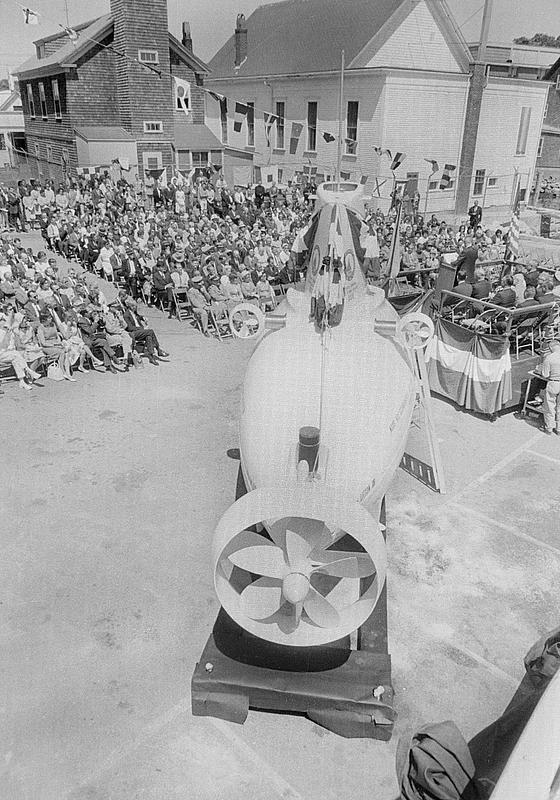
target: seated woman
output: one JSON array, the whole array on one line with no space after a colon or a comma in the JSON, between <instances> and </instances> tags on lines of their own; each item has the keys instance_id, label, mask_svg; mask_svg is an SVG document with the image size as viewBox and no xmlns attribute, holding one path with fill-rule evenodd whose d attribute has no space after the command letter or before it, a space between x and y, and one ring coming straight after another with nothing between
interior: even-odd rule
<instances>
[{"instance_id":1,"label":"seated woman","mask_svg":"<svg viewBox=\"0 0 560 800\"><path fill-rule=\"evenodd\" d=\"M77 319L74 313L70 312L66 313L61 321L57 314L53 311L54 320L68 347L68 356L71 367L78 362L77 370L81 372L88 372L84 366L85 358L89 357L94 366L101 366L104 362L95 357L88 345L84 342L77 323Z\"/></svg>"},{"instance_id":2,"label":"seated woman","mask_svg":"<svg viewBox=\"0 0 560 800\"><path fill-rule=\"evenodd\" d=\"M33 380L37 379L41 376L31 369L20 352L16 348L16 338L14 332L14 317L13 312L6 309L0 309L0 366L5 365L10 365L13 369L19 382L21 388L27 390L31 390Z\"/></svg>"},{"instance_id":3,"label":"seated woman","mask_svg":"<svg viewBox=\"0 0 560 800\"><path fill-rule=\"evenodd\" d=\"M36 332L37 342L47 357L51 358L56 358L58 364L65 379L74 382L76 379L71 376L70 367L70 359L69 348L58 330L54 320L49 311L40 311L39 320L39 324Z\"/></svg>"},{"instance_id":4,"label":"seated woman","mask_svg":"<svg viewBox=\"0 0 560 800\"><path fill-rule=\"evenodd\" d=\"M36 340L35 330L29 320L25 316L17 315L22 317L14 329L15 339L15 346L18 352L20 352L30 369L35 371L45 362L46 358L45 354L38 344Z\"/></svg>"},{"instance_id":5,"label":"seated woman","mask_svg":"<svg viewBox=\"0 0 560 800\"><path fill-rule=\"evenodd\" d=\"M256 287L256 291L258 295L259 303L261 310L265 311L274 309L276 304L274 292L270 283L265 274L260 274Z\"/></svg>"}]
</instances>

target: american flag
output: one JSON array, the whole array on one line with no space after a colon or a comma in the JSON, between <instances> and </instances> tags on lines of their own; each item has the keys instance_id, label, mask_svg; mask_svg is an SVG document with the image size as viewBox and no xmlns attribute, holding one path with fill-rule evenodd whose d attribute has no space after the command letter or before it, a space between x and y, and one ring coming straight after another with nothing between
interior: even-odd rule
<instances>
[{"instance_id":1,"label":"american flag","mask_svg":"<svg viewBox=\"0 0 560 800\"><path fill-rule=\"evenodd\" d=\"M516 260L519 255L519 250L520 228L519 222L520 200L520 183L519 177L515 194L515 200L513 205L505 255L504 257L505 261L509 261Z\"/></svg>"}]
</instances>

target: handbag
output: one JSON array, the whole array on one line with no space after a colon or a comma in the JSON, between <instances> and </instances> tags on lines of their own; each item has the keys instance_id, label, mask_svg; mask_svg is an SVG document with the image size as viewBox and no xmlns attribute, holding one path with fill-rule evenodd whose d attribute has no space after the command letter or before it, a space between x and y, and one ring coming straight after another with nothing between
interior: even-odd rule
<instances>
[{"instance_id":1,"label":"handbag","mask_svg":"<svg viewBox=\"0 0 560 800\"><path fill-rule=\"evenodd\" d=\"M47 378L54 381L60 381L64 380L64 376L60 367L56 364L52 364L48 366L47 373Z\"/></svg>"}]
</instances>

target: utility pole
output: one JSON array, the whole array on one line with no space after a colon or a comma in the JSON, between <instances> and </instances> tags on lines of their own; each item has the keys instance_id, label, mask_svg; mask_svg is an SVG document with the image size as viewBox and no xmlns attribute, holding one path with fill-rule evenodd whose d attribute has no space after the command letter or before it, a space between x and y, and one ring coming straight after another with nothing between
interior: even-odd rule
<instances>
[{"instance_id":1,"label":"utility pole","mask_svg":"<svg viewBox=\"0 0 560 800\"><path fill-rule=\"evenodd\" d=\"M487 82L486 67L487 48L493 9L494 0L485 0L480 39L480 43L476 60L473 66L468 94L459 167L457 181L455 212L458 215L466 213L469 203L471 183L474 170L474 163L484 90Z\"/></svg>"}]
</instances>

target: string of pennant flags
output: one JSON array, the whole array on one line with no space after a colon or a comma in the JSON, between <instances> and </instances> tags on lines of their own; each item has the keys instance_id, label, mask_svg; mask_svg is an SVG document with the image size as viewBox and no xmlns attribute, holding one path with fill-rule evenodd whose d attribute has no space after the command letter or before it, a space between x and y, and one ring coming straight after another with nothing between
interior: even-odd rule
<instances>
[{"instance_id":1,"label":"string of pennant flags","mask_svg":"<svg viewBox=\"0 0 560 800\"><path fill-rule=\"evenodd\" d=\"M260 109L236 99L233 108L233 129L235 133L241 133L244 122L248 121L249 114L261 113L267 147L271 148L272 144L271 136L274 126L284 123L290 123L288 152L296 156L304 128L320 132L325 143L330 144L338 141L339 137L327 130L322 130L317 126L290 120L265 110ZM127 54L110 45L104 44L80 31L79 33L67 25L57 22L55 23L65 32L74 45L82 38L93 43L145 68L161 77L167 74L173 81L177 103L187 116L192 112L191 94L191 84L187 81ZM380 158L387 156L390 161L390 170L393 175L406 159L408 154L399 151L395 153L388 149L374 146L373 150ZM221 117L228 117L230 105L226 96L203 86L196 87L218 102ZM13 0L22 12L25 24L38 26L40 13ZM439 189L448 189L453 179L452 175L457 165L445 163L439 185ZM342 141L346 146L346 155L355 155L358 143L356 139L342 136ZM438 162L434 159L424 158L432 167L431 178L440 171ZM349 180L344 176L352 173L341 172L342 180ZM369 176L361 176L361 182L366 183Z\"/></svg>"}]
</instances>

